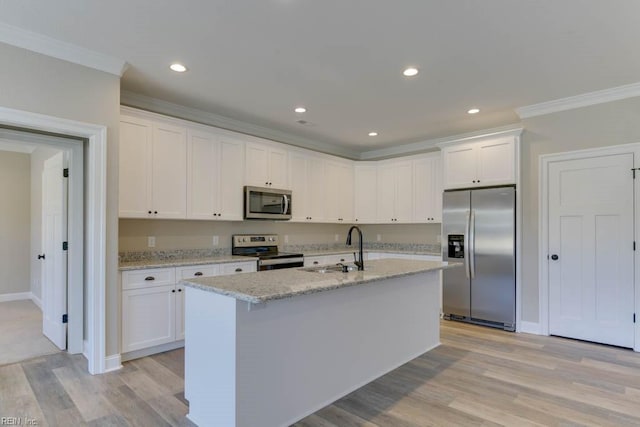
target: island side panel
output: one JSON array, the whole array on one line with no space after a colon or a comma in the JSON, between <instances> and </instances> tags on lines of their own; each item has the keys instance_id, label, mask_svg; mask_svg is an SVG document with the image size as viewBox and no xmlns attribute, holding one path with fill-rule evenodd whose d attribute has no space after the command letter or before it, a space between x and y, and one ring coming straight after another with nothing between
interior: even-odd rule
<instances>
[{"instance_id":1,"label":"island side panel","mask_svg":"<svg viewBox=\"0 0 640 427\"><path fill-rule=\"evenodd\" d=\"M436 271L282 300L268 302L264 308L248 312L245 303L238 302L237 335L237 426L287 426L435 347L439 344L439 272Z\"/></svg>"},{"instance_id":2,"label":"island side panel","mask_svg":"<svg viewBox=\"0 0 640 427\"><path fill-rule=\"evenodd\" d=\"M233 298L185 286L186 291L185 312L186 331L185 346L185 397L189 402L188 418L199 426L236 426L236 300Z\"/></svg>"}]
</instances>

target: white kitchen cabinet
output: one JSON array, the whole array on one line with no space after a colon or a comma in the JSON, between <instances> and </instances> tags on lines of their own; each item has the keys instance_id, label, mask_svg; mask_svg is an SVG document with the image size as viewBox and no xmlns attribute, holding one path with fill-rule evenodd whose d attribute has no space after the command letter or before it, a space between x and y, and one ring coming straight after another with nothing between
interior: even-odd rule
<instances>
[{"instance_id":1,"label":"white kitchen cabinet","mask_svg":"<svg viewBox=\"0 0 640 427\"><path fill-rule=\"evenodd\" d=\"M442 179L441 158L439 153L435 153L415 159L414 161L414 208L413 221L419 223L440 223L442 219Z\"/></svg>"},{"instance_id":2,"label":"white kitchen cabinet","mask_svg":"<svg viewBox=\"0 0 640 427\"><path fill-rule=\"evenodd\" d=\"M341 162L327 161L325 164L325 179L327 191L325 196L326 206L326 216L327 222L340 223L349 223L353 221L354 211L354 177L353 164L350 162Z\"/></svg>"},{"instance_id":3,"label":"white kitchen cabinet","mask_svg":"<svg viewBox=\"0 0 640 427\"><path fill-rule=\"evenodd\" d=\"M305 152L293 151L289 153L290 166L289 171L291 177L292 204L292 221L301 222L321 222L325 221L325 161L320 157Z\"/></svg>"},{"instance_id":4,"label":"white kitchen cabinet","mask_svg":"<svg viewBox=\"0 0 640 427\"><path fill-rule=\"evenodd\" d=\"M210 133L197 130L188 130L188 140L187 219L243 220L243 188L244 142Z\"/></svg>"},{"instance_id":5,"label":"white kitchen cabinet","mask_svg":"<svg viewBox=\"0 0 640 427\"><path fill-rule=\"evenodd\" d=\"M261 187L268 187L278 189L289 189L287 156L288 154L286 150L275 145L255 143L246 143L245 154L245 181L246 185Z\"/></svg>"},{"instance_id":6,"label":"white kitchen cabinet","mask_svg":"<svg viewBox=\"0 0 640 427\"><path fill-rule=\"evenodd\" d=\"M220 264L219 275L228 275L244 273L257 272L257 261L245 261L247 262L226 263Z\"/></svg>"},{"instance_id":7,"label":"white kitchen cabinet","mask_svg":"<svg viewBox=\"0 0 640 427\"><path fill-rule=\"evenodd\" d=\"M368 224L375 223L377 219L377 200L378 196L377 171L377 167L375 162L357 162L354 167L354 218L355 222L361 224Z\"/></svg>"},{"instance_id":8,"label":"white kitchen cabinet","mask_svg":"<svg viewBox=\"0 0 640 427\"><path fill-rule=\"evenodd\" d=\"M120 217L135 218L154 218L175 219L186 218L186 187L187 149L185 128L165 123L125 116L121 116L120 128L119 173L119 185L120 197L119 201Z\"/></svg>"},{"instance_id":9,"label":"white kitchen cabinet","mask_svg":"<svg viewBox=\"0 0 640 427\"><path fill-rule=\"evenodd\" d=\"M516 179L515 169L516 165L515 147L516 139L512 136L503 136L484 139L474 142L446 145L442 149L444 185L445 189L514 184Z\"/></svg>"},{"instance_id":10,"label":"white kitchen cabinet","mask_svg":"<svg viewBox=\"0 0 640 427\"><path fill-rule=\"evenodd\" d=\"M322 255L314 256L304 256L304 266L307 267L333 265L340 263L353 263L353 257L352 253L343 253L339 254Z\"/></svg>"},{"instance_id":11,"label":"white kitchen cabinet","mask_svg":"<svg viewBox=\"0 0 640 427\"><path fill-rule=\"evenodd\" d=\"M413 165L411 160L403 160L401 161L394 161L382 162L378 165L377 182L378 187L377 196L377 223L408 223L413 221L413 199L414 195L413 188Z\"/></svg>"}]
</instances>

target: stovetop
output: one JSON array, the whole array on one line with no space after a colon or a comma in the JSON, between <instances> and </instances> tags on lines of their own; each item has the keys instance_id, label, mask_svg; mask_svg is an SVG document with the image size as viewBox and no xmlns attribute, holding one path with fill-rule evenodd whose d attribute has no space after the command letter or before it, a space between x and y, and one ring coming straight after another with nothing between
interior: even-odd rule
<instances>
[{"instance_id":1,"label":"stovetop","mask_svg":"<svg viewBox=\"0 0 640 427\"><path fill-rule=\"evenodd\" d=\"M279 239L277 235L268 234L264 235L254 234L250 235L232 235L232 255L259 257L261 259L294 258L303 257L303 254L297 253L282 252L278 251L278 245Z\"/></svg>"}]
</instances>

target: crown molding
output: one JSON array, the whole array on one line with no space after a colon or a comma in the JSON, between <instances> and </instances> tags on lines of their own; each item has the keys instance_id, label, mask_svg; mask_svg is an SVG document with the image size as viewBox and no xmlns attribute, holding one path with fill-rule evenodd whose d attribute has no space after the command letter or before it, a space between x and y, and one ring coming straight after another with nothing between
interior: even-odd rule
<instances>
[{"instance_id":1,"label":"crown molding","mask_svg":"<svg viewBox=\"0 0 640 427\"><path fill-rule=\"evenodd\" d=\"M521 119L529 118L583 107L640 96L640 82L611 88L582 94L574 96L521 107L515 110L518 115Z\"/></svg>"},{"instance_id":2,"label":"crown molding","mask_svg":"<svg viewBox=\"0 0 640 427\"><path fill-rule=\"evenodd\" d=\"M121 77L128 65L124 60L107 55L29 31L0 22L0 42L25 49L59 59L101 71Z\"/></svg>"},{"instance_id":3,"label":"crown molding","mask_svg":"<svg viewBox=\"0 0 640 427\"><path fill-rule=\"evenodd\" d=\"M360 160L375 160L421 153L436 150L446 145L463 142L471 142L475 140L489 137L508 136L520 136L522 129L519 124L511 125L487 129L461 134L440 138L427 140L398 146L369 151L361 153Z\"/></svg>"},{"instance_id":4,"label":"crown molding","mask_svg":"<svg viewBox=\"0 0 640 427\"><path fill-rule=\"evenodd\" d=\"M310 139L288 133L230 118L202 110L177 104L128 91L122 90L120 100L122 105L133 107L182 119L216 127L253 136L272 140L283 143L324 153L352 159L358 159L360 153L334 144Z\"/></svg>"}]
</instances>

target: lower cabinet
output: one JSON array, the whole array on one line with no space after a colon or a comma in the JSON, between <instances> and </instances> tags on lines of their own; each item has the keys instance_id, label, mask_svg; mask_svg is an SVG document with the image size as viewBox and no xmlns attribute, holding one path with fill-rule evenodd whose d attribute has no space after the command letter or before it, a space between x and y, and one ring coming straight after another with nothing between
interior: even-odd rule
<instances>
[{"instance_id":1,"label":"lower cabinet","mask_svg":"<svg viewBox=\"0 0 640 427\"><path fill-rule=\"evenodd\" d=\"M122 288L122 338L121 353L126 353L184 340L185 336L184 307L184 287L179 284L181 280L200 277L235 274L246 272L255 272L257 265L255 261L246 262L226 263L179 267L133 270L124 271L121 278Z\"/></svg>"}]
</instances>

